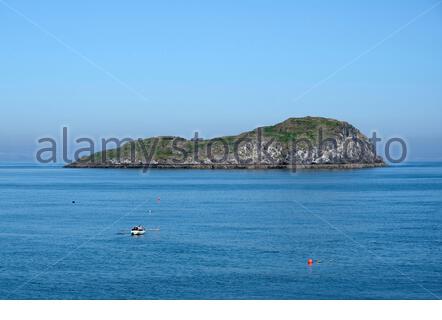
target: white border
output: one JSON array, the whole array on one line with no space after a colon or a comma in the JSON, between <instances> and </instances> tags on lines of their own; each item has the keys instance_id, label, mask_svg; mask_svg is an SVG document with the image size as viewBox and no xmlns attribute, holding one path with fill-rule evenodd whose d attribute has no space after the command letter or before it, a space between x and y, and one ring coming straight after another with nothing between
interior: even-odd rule
<instances>
[{"instance_id":1,"label":"white border","mask_svg":"<svg viewBox=\"0 0 442 320\"><path fill-rule=\"evenodd\" d=\"M0 318L5 319L61 319L65 320L74 319L115 319L122 320L139 318L160 320L165 319L217 320L238 319L292 319L298 318L305 319L333 319L346 320L365 319L369 320L378 319L397 319L401 320L412 319L440 319L442 312L442 303L438 301L0 301Z\"/></svg>"}]
</instances>

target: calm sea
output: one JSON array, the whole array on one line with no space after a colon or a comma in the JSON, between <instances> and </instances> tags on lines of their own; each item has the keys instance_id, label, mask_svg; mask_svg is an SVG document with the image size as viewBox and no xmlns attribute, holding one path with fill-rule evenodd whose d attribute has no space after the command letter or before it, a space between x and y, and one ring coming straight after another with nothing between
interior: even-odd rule
<instances>
[{"instance_id":1,"label":"calm sea","mask_svg":"<svg viewBox=\"0 0 442 320\"><path fill-rule=\"evenodd\" d=\"M342 171L233 171L151 170L144 174L138 170L90 169L69 169L8 164L0 165L0 299L435 299L442 296L442 163L411 163L395 167ZM140 237L129 236L131 227L139 224L161 231L151 231ZM307 259L313 259L313 265L307 265Z\"/></svg>"}]
</instances>

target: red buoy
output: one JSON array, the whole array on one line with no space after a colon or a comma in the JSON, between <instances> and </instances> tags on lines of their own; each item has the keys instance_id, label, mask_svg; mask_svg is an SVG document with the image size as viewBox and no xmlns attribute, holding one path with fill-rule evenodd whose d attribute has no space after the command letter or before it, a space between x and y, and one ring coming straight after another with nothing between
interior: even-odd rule
<instances>
[{"instance_id":1,"label":"red buoy","mask_svg":"<svg viewBox=\"0 0 442 320\"><path fill-rule=\"evenodd\" d=\"M307 263L309 264L307 265L312 265L313 264L313 260L312 259L308 259Z\"/></svg>"}]
</instances>

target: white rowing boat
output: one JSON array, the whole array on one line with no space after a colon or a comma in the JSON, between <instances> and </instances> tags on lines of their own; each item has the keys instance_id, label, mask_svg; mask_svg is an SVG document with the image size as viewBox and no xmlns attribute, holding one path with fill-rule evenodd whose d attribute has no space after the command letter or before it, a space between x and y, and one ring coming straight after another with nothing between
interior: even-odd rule
<instances>
[{"instance_id":1,"label":"white rowing boat","mask_svg":"<svg viewBox=\"0 0 442 320\"><path fill-rule=\"evenodd\" d=\"M137 226L133 227L131 231L131 235L143 235L146 231L144 227L142 226Z\"/></svg>"}]
</instances>

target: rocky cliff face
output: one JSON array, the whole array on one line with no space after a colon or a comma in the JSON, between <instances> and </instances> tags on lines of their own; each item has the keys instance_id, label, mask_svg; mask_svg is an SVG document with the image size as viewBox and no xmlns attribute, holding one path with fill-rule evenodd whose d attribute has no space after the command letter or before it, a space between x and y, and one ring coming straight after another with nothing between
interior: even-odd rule
<instances>
[{"instance_id":1,"label":"rocky cliff face","mask_svg":"<svg viewBox=\"0 0 442 320\"><path fill-rule=\"evenodd\" d=\"M79 160L67 167L144 167L148 166L162 168L284 168L294 166L305 168L335 167L342 168L351 168L384 166L383 160L376 155L368 138L353 126L348 123L331 119L315 117L291 118L281 123L271 126L262 127L234 136L221 137L208 140L188 140L178 137L156 137L125 144L118 148L111 150L107 150Z\"/></svg>"}]
</instances>

